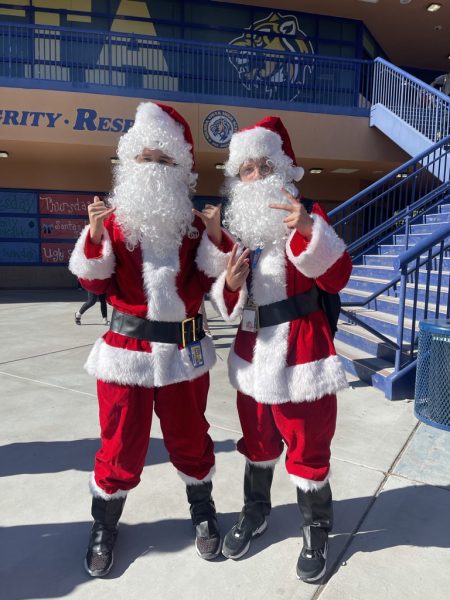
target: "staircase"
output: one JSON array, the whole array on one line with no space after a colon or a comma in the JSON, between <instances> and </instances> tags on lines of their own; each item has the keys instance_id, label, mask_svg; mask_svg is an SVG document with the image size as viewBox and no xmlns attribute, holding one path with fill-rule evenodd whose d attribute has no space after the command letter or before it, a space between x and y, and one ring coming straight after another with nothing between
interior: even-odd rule
<instances>
[{"instance_id":1,"label":"staircase","mask_svg":"<svg viewBox=\"0 0 450 600\"><path fill-rule=\"evenodd\" d=\"M382 390L388 399L412 398L414 393L418 322L426 318L450 318L450 182L440 180L431 174L438 167L447 169L450 162L450 135L332 211L329 215L337 232L346 242L354 264L352 275L347 286L341 293L342 307L341 318L336 336L336 349L347 371Z\"/></svg>"},{"instance_id":2,"label":"staircase","mask_svg":"<svg viewBox=\"0 0 450 600\"><path fill-rule=\"evenodd\" d=\"M363 307L356 308L341 319L336 337L336 349L342 360L347 371L355 375L360 379L382 390L390 400L414 396L415 368L411 368L404 376L401 384L392 389L391 381L395 373L396 346L398 335L398 316L400 312L398 286L389 288ZM407 248L406 244L413 246L424 241L443 224L450 224L450 192L445 204L441 204L432 212L421 217L421 223L410 225L408 241L405 234L396 234L377 247L377 253L363 255L354 267L350 282L340 295L345 307L351 307L353 303L368 299L373 293L389 284L397 276L396 260ZM446 318L449 299L450 254L442 259L442 276L447 278L447 284L441 285L437 316L435 309L432 313L427 305L436 303L440 276L438 269L439 263L438 259L433 259L430 272L429 296L427 301L427 288L426 284L427 272L425 267L420 268L416 307L414 303L415 287L414 282L406 283L405 318L405 339L409 344L413 340L413 351L415 356L415 338L412 340L413 319L416 322L426 318ZM388 338L390 344L350 319L355 315L365 323ZM402 352L401 361L407 361L408 355ZM426 255L421 256L426 261Z\"/></svg>"}]
</instances>

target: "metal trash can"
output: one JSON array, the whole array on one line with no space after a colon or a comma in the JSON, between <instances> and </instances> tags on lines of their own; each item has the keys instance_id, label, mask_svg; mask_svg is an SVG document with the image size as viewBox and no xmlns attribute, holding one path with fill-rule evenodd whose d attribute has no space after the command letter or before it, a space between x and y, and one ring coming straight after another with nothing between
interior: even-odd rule
<instances>
[{"instance_id":1,"label":"metal trash can","mask_svg":"<svg viewBox=\"0 0 450 600\"><path fill-rule=\"evenodd\" d=\"M450 431L450 319L437 320L433 319L419 322L419 341L417 361L415 393L415 416L421 421L431 426Z\"/></svg>"}]
</instances>

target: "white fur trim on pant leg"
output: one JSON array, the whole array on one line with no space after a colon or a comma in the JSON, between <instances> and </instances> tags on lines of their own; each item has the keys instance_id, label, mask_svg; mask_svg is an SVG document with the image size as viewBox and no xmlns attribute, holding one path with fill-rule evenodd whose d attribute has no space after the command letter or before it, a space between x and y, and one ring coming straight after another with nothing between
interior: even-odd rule
<instances>
[{"instance_id":1,"label":"white fur trim on pant leg","mask_svg":"<svg viewBox=\"0 0 450 600\"><path fill-rule=\"evenodd\" d=\"M183 480L186 485L199 485L206 482L212 481L212 478L215 473L215 466L213 466L210 470L209 472L204 478L199 480L199 479L189 476L178 470L177 471L179 477Z\"/></svg>"},{"instance_id":2,"label":"white fur trim on pant leg","mask_svg":"<svg viewBox=\"0 0 450 600\"><path fill-rule=\"evenodd\" d=\"M216 280L211 288L210 293L211 300L212 300L219 311L222 317L226 321L232 321L240 315L247 299L248 291L245 283L239 292L238 299L231 313L229 315L224 299L224 294L226 275L226 270Z\"/></svg>"},{"instance_id":3,"label":"white fur trim on pant leg","mask_svg":"<svg viewBox=\"0 0 450 600\"><path fill-rule=\"evenodd\" d=\"M115 269L115 259L110 238L106 228L104 231L102 246L102 257L87 259L84 251L86 239L89 231L89 226L86 226L80 235L71 254L69 262L69 270L75 275L80 278L89 280L100 279L106 279L110 277Z\"/></svg>"},{"instance_id":4,"label":"white fur trim on pant leg","mask_svg":"<svg viewBox=\"0 0 450 600\"><path fill-rule=\"evenodd\" d=\"M113 500L126 497L128 493L128 490L119 490L112 494L108 494L101 488L97 484L95 480L94 472L91 472L89 480L89 487L91 494L95 497L99 497L106 501Z\"/></svg>"},{"instance_id":5,"label":"white fur trim on pant leg","mask_svg":"<svg viewBox=\"0 0 450 600\"><path fill-rule=\"evenodd\" d=\"M226 269L230 253L224 253L211 241L205 229L197 250L196 261L198 268L211 278L216 278Z\"/></svg>"},{"instance_id":6,"label":"white fur trim on pant leg","mask_svg":"<svg viewBox=\"0 0 450 600\"><path fill-rule=\"evenodd\" d=\"M304 478L291 474L290 473L290 478L293 483L301 490L305 492L312 492L317 491L324 487L328 483L329 479L329 475L322 481L315 481L310 479Z\"/></svg>"},{"instance_id":7,"label":"white fur trim on pant leg","mask_svg":"<svg viewBox=\"0 0 450 600\"><path fill-rule=\"evenodd\" d=\"M339 237L331 226L327 224L323 218L316 214L312 214L313 223L312 236L306 249L296 257L291 250L291 242L294 236L298 234L295 230L286 242L286 252L289 259L302 274L309 278L316 278L324 274L340 257L344 252L346 247L344 241Z\"/></svg>"},{"instance_id":8,"label":"white fur trim on pant leg","mask_svg":"<svg viewBox=\"0 0 450 600\"><path fill-rule=\"evenodd\" d=\"M253 461L251 460L247 457L245 457L247 463L256 467L263 468L270 468L274 469L275 465L279 462L281 454L280 456L276 458L271 460L261 461Z\"/></svg>"}]
</instances>

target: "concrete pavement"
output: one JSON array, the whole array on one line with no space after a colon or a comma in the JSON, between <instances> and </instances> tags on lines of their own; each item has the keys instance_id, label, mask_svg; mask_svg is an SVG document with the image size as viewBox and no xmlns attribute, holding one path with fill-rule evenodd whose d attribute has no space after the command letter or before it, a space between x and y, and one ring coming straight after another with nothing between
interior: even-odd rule
<instances>
[{"instance_id":1,"label":"concrete pavement","mask_svg":"<svg viewBox=\"0 0 450 600\"><path fill-rule=\"evenodd\" d=\"M212 563L200 560L195 553L184 486L168 460L156 417L153 425L151 442L141 484L129 494L120 529L114 569L106 579L92 579L85 573L82 564L91 523L87 482L94 454L99 445L95 381L81 368L94 340L104 332L98 305L85 314L81 328L74 325L73 314L85 299L83 291L1 291L0 296L0 382L2 393L0 407L0 600L67 598L78 600L121 598L129 600L194 600L214 597L218 600L296 599L351 600L403 600L447 597L450 587L450 434L417 423L411 401L389 402L379 392L356 380L339 397L338 428L333 442L332 477L336 524L330 544L329 577L318 586L297 581L294 570L300 547L300 519L295 502L295 491L281 463L276 468L273 489L273 509L266 534L253 542L249 555L237 562L220 558ZM223 533L233 524L241 507L244 461L234 448L241 431L234 404L234 392L227 382L226 357L235 330L222 322L208 305L208 312L219 358L213 371L208 413L217 459L214 494Z\"/></svg>"}]
</instances>

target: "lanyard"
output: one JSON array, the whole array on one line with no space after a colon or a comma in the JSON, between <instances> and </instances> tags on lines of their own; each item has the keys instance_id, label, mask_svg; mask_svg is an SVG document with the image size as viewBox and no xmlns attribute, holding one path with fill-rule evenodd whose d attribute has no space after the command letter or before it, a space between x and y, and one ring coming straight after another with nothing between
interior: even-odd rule
<instances>
[{"instance_id":1,"label":"lanyard","mask_svg":"<svg viewBox=\"0 0 450 600\"><path fill-rule=\"evenodd\" d=\"M250 269L249 274L247 279L249 300L250 298L251 300L253 295L252 290L252 278L253 272L256 268L260 258L262 252L262 248L257 248L250 252Z\"/></svg>"}]
</instances>

